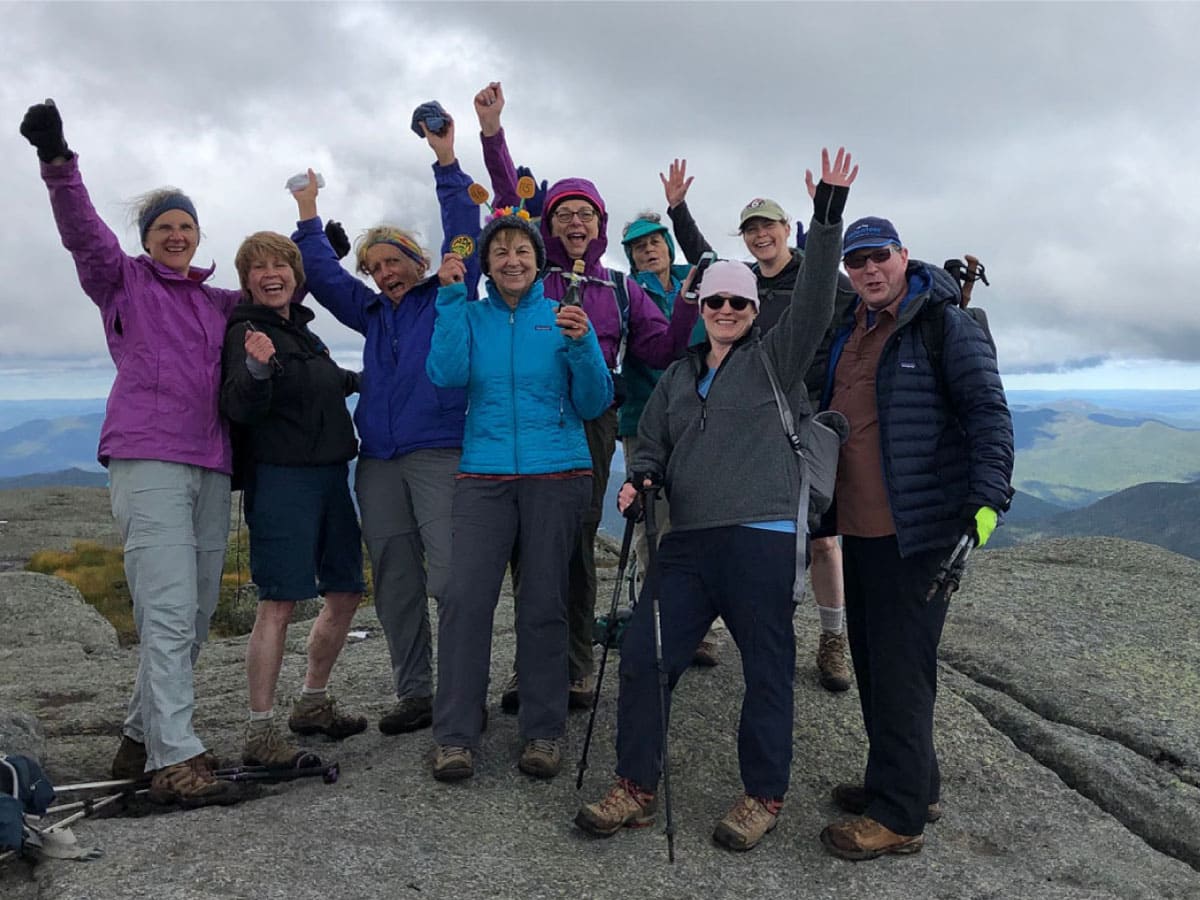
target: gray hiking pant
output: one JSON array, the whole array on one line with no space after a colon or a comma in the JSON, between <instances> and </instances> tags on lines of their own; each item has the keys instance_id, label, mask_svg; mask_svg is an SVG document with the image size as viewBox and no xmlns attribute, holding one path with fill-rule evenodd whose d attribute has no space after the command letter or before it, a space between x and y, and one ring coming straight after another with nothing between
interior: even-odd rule
<instances>
[{"instance_id":1,"label":"gray hiking pant","mask_svg":"<svg viewBox=\"0 0 1200 900\"><path fill-rule=\"evenodd\" d=\"M592 481L587 476L568 478L522 478L504 481L467 478L457 480L453 516L454 565L445 597L439 603L438 682L433 711L433 734L437 744L474 748L478 745L487 695L494 613L505 569L515 544L521 559L522 574L515 605L517 647L516 667L520 685L519 731L523 740L560 738L565 732L568 684L566 600L568 561L577 543L581 518L591 495Z\"/></svg>"},{"instance_id":2,"label":"gray hiking pant","mask_svg":"<svg viewBox=\"0 0 1200 900\"><path fill-rule=\"evenodd\" d=\"M584 511L578 540L570 562L568 604L568 616L570 635L569 663L571 680L576 681L591 674L594 666L593 645L593 626L596 598L595 539L602 516L604 500L615 450L618 421L616 409L610 409L598 418L584 423L586 435L592 460L593 481L590 501ZM522 578L526 568L522 559ZM524 687L522 683L521 694L524 703Z\"/></svg>"},{"instance_id":3,"label":"gray hiking pant","mask_svg":"<svg viewBox=\"0 0 1200 900\"><path fill-rule=\"evenodd\" d=\"M361 514L363 537L372 563L376 612L387 639L395 692L399 699L432 697L431 636L427 597L443 597L450 570L452 497L461 454L458 448L416 450L403 456L387 460L360 458L357 464L355 490Z\"/></svg>"},{"instance_id":4,"label":"gray hiking pant","mask_svg":"<svg viewBox=\"0 0 1200 900\"><path fill-rule=\"evenodd\" d=\"M135 622L140 640L138 673L122 731L147 747L147 772L178 763L202 753L205 748L194 732L192 721L195 702L192 668L208 635L210 619L216 608L230 522L230 476L196 466L150 460L111 460L109 464L112 510L124 542L124 568L133 600Z\"/></svg>"}]
</instances>

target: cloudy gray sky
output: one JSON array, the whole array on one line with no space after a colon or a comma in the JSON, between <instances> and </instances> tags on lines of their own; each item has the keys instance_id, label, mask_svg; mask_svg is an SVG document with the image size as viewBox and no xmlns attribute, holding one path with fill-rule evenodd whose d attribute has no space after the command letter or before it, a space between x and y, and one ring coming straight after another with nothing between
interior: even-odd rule
<instances>
[{"instance_id":1,"label":"cloudy gray sky","mask_svg":"<svg viewBox=\"0 0 1200 900\"><path fill-rule=\"evenodd\" d=\"M428 146L407 128L415 105L436 97L458 118L458 156L467 171L485 179L471 97L488 80L504 82L509 148L540 177L589 176L608 199L617 265L616 228L641 208L666 208L657 174L675 157L686 157L695 180L688 203L722 256L747 256L733 229L739 208L753 196L771 196L806 221L805 168L817 165L821 146L845 145L863 166L847 214L890 216L914 255L937 262L969 251L983 258L994 285L975 294L990 316L1007 385L1200 386L1200 306L1187 283L1200 251L1200 134L1196 100L1200 5L1181 3L576 3L399 4L245 3L0 3L0 193L7 213L0 244L0 397L103 395L112 377L97 312L83 295L54 228L33 150L16 132L27 105L54 96L95 205L133 253L137 234L125 225L128 199L151 187L173 183L193 195L204 234L197 263L217 262L216 285L237 286L231 259L240 240L253 230L292 230L296 207L282 183L310 164L326 176L320 210L356 231L384 219L415 227L432 247L440 241ZM362 341L321 312L315 327L347 363L354 363Z\"/></svg>"}]
</instances>

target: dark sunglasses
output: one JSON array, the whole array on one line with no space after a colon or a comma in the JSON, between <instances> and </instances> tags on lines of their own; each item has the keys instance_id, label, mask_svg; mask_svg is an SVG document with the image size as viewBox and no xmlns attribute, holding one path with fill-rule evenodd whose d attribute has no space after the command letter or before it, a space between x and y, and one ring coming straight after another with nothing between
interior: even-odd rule
<instances>
[{"instance_id":1,"label":"dark sunglasses","mask_svg":"<svg viewBox=\"0 0 1200 900\"><path fill-rule=\"evenodd\" d=\"M734 311L743 311L752 301L743 297L724 297L717 295L713 295L708 297L704 298L703 302L705 306L714 311L722 309L727 302Z\"/></svg>"},{"instance_id":2,"label":"dark sunglasses","mask_svg":"<svg viewBox=\"0 0 1200 900\"><path fill-rule=\"evenodd\" d=\"M877 249L865 254L845 257L843 263L847 269L858 269L863 268L867 264L868 260L878 265L881 265L889 260L895 249L889 246Z\"/></svg>"}]
</instances>

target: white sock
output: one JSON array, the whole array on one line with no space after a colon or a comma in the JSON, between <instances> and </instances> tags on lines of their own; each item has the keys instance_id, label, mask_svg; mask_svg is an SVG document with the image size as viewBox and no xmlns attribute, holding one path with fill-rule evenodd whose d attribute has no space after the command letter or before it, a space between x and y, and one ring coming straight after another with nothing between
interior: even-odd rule
<instances>
[{"instance_id":1,"label":"white sock","mask_svg":"<svg viewBox=\"0 0 1200 900\"><path fill-rule=\"evenodd\" d=\"M251 709L249 713L249 727L255 731L268 729L273 727L274 709L259 712Z\"/></svg>"},{"instance_id":2,"label":"white sock","mask_svg":"<svg viewBox=\"0 0 1200 900\"><path fill-rule=\"evenodd\" d=\"M315 700L326 697L327 692L327 687L315 688L311 688L303 685L300 697L301 701Z\"/></svg>"},{"instance_id":3,"label":"white sock","mask_svg":"<svg viewBox=\"0 0 1200 900\"><path fill-rule=\"evenodd\" d=\"M835 634L841 634L843 630L844 612L844 607L839 607L833 608L817 605L819 615L821 632Z\"/></svg>"}]
</instances>

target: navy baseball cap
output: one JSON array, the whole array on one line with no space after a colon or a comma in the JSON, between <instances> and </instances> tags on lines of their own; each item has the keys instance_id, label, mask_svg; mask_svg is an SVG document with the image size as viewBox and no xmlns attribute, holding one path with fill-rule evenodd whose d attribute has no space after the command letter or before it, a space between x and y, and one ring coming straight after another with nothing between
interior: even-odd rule
<instances>
[{"instance_id":1,"label":"navy baseball cap","mask_svg":"<svg viewBox=\"0 0 1200 900\"><path fill-rule=\"evenodd\" d=\"M845 230L843 245L843 256L860 249L871 249L894 245L899 247L903 246L897 231L889 220L877 217L865 217L855 221Z\"/></svg>"}]
</instances>

